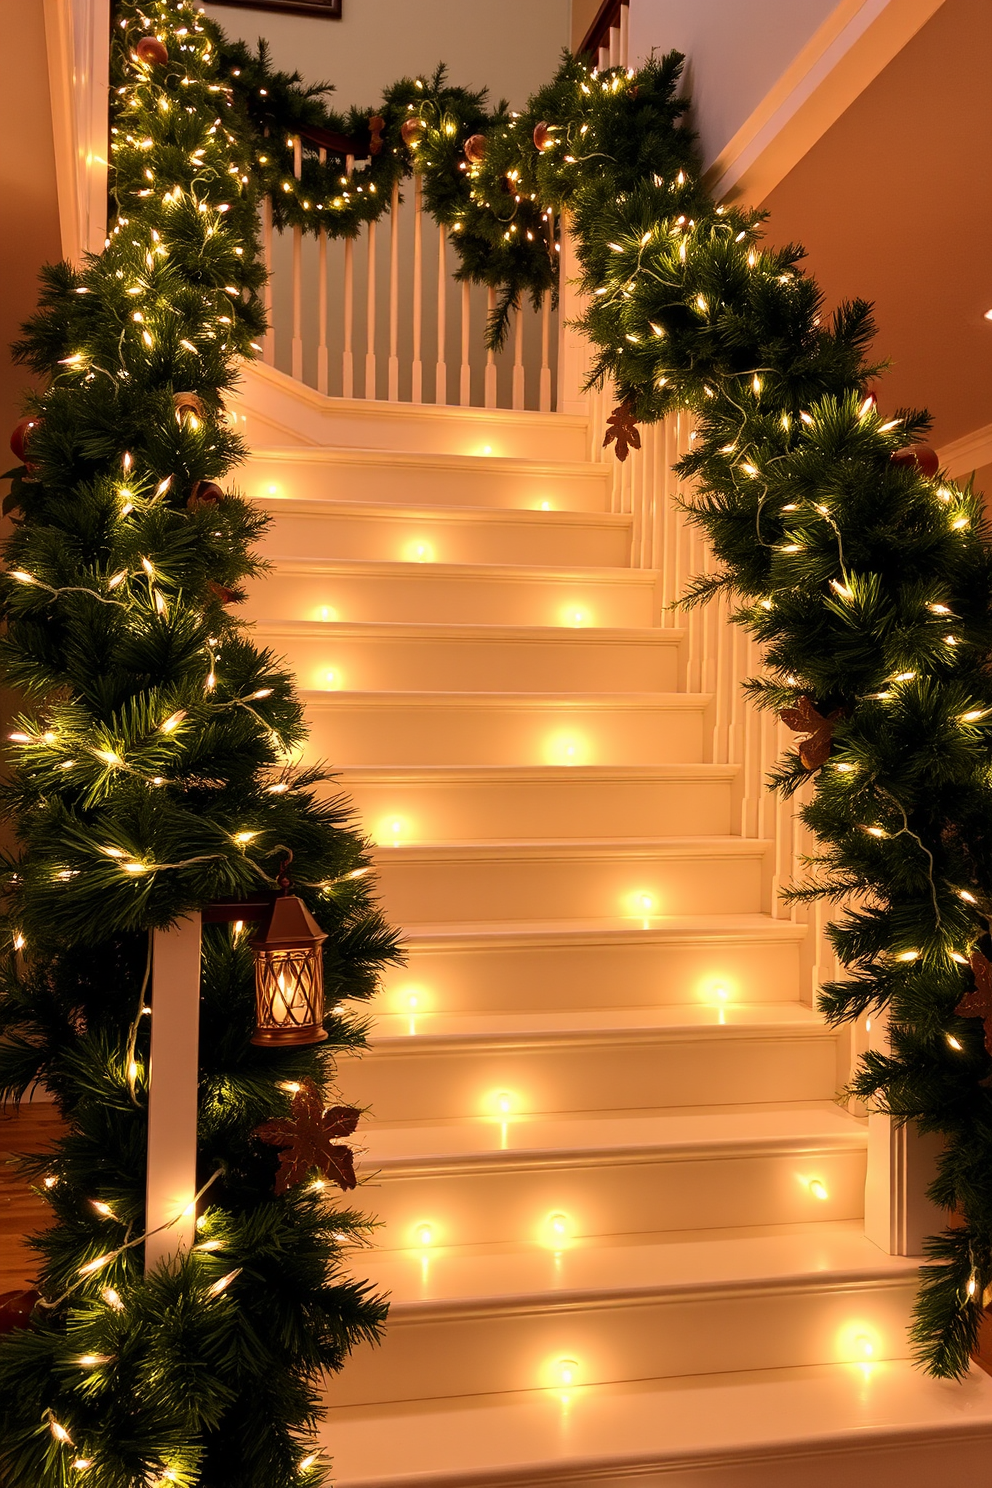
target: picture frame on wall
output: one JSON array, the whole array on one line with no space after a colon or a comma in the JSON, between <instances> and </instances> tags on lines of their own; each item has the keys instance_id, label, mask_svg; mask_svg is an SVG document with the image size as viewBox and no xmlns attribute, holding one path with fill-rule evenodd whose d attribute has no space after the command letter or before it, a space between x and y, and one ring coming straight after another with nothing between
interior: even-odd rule
<instances>
[{"instance_id":1,"label":"picture frame on wall","mask_svg":"<svg viewBox=\"0 0 992 1488\"><path fill-rule=\"evenodd\" d=\"M322 17L329 19L341 20L343 0L213 0L213 3L239 8Z\"/></svg>"}]
</instances>

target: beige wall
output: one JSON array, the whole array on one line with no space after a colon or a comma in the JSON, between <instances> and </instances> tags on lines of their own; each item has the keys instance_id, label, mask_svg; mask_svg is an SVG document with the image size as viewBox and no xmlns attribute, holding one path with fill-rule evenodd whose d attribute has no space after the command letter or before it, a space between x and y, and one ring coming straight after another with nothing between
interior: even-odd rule
<instances>
[{"instance_id":1,"label":"beige wall","mask_svg":"<svg viewBox=\"0 0 992 1488\"><path fill-rule=\"evenodd\" d=\"M549 79L569 38L569 0L500 0L500 4L457 0L343 0L344 20L336 21L207 4L205 9L229 34L253 43L262 34L269 40L275 65L290 70L298 68L309 80L335 83L337 106L374 105L385 86L402 76L432 71L438 62L446 62L453 83L475 88L488 86L493 101L505 96L515 106Z\"/></svg>"},{"instance_id":2,"label":"beige wall","mask_svg":"<svg viewBox=\"0 0 992 1488\"><path fill-rule=\"evenodd\" d=\"M798 239L809 248L809 266L823 284L828 306L857 295L874 300L880 329L874 352L894 362L883 383L883 407L927 405L935 415L934 443L953 442L992 421L992 323L982 317L992 305L992 9L989 0L948 0L768 197L769 237L777 243Z\"/></svg>"},{"instance_id":3,"label":"beige wall","mask_svg":"<svg viewBox=\"0 0 992 1488\"><path fill-rule=\"evenodd\" d=\"M631 0L629 22L629 61L638 67L654 49L661 54L674 48L687 55L683 84L693 101L691 121L699 133L705 164L711 164L836 6L837 0Z\"/></svg>"}]
</instances>

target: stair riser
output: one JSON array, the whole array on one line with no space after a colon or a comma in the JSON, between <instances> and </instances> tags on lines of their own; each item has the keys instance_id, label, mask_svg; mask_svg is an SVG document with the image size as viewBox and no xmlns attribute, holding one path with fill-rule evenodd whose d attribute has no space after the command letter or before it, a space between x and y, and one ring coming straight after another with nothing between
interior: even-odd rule
<instances>
[{"instance_id":1,"label":"stair riser","mask_svg":"<svg viewBox=\"0 0 992 1488\"><path fill-rule=\"evenodd\" d=\"M342 447L470 453L488 443L497 455L527 458L587 460L590 444L588 426L580 417L476 408L448 407L358 399L328 398L263 365L247 363L241 367L241 381L232 404L239 418L247 415L249 440L258 446L253 424L264 419L285 430L284 438Z\"/></svg>"},{"instance_id":2,"label":"stair riser","mask_svg":"<svg viewBox=\"0 0 992 1488\"><path fill-rule=\"evenodd\" d=\"M369 691L383 690L476 691L482 686L503 691L677 691L680 671L678 641L598 641L592 633L563 631L561 638L515 640L480 637L436 638L420 635L405 638L373 634L358 637L337 633L337 626L305 636L261 625L256 632L258 641L284 657L304 688Z\"/></svg>"},{"instance_id":3,"label":"stair riser","mask_svg":"<svg viewBox=\"0 0 992 1488\"><path fill-rule=\"evenodd\" d=\"M528 921L623 917L646 928L659 916L708 913L716 904L727 914L761 912L764 898L764 856L757 850L749 855L654 857L647 853L572 857L555 855L477 859L453 855L440 861L412 852L402 860L390 855L390 848L380 848L376 853L380 891L389 918L404 926L436 922L442 912L446 920L491 921ZM650 896L651 907L642 907L641 895Z\"/></svg>"},{"instance_id":4,"label":"stair riser","mask_svg":"<svg viewBox=\"0 0 992 1488\"><path fill-rule=\"evenodd\" d=\"M377 1120L388 1123L409 1120L492 1115L498 1092L510 1093L514 1110L535 1114L549 1114L833 1099L837 1086L836 1040L830 1036L690 1038L574 1045L548 1043L527 1048L418 1054L415 1036L403 1052L367 1053L361 1060L342 1060L337 1071L340 1088L347 1103L369 1105ZM430 1019L419 1019L419 1025L429 1037Z\"/></svg>"},{"instance_id":5,"label":"stair riser","mask_svg":"<svg viewBox=\"0 0 992 1488\"><path fill-rule=\"evenodd\" d=\"M439 460L406 461L401 454L394 460L357 451L353 456L338 453L328 458L252 456L240 474L240 487L250 499L316 500L418 506L488 507L509 510L542 510L546 501L552 510L599 513L608 509L606 465L557 469L551 464L501 467L499 460L479 459L469 464ZM468 454L480 452L477 448L458 452Z\"/></svg>"},{"instance_id":6,"label":"stair riser","mask_svg":"<svg viewBox=\"0 0 992 1488\"><path fill-rule=\"evenodd\" d=\"M629 941L498 947L479 945L451 950L407 947L408 965L387 971L377 1003L385 1013L407 1012L411 993L418 997L418 1006L428 1012L543 1011L602 1007L614 988L617 1002L623 1006L646 1007L693 1003L718 1008L717 988L728 993L730 1002L757 1003L794 1000L799 983L800 942L753 943L746 940L674 944L633 938Z\"/></svg>"},{"instance_id":7,"label":"stair riser","mask_svg":"<svg viewBox=\"0 0 992 1488\"><path fill-rule=\"evenodd\" d=\"M258 545L265 555L308 554L317 559L348 559L374 561L406 561L419 544L430 544L435 562L598 567L628 566L630 549L630 519L613 518L597 522L593 513L586 522L556 520L553 514L543 513L540 519L507 514L497 519L484 507L475 518L471 511L440 517L433 511L374 509L367 515L320 506L301 511L295 503L275 498L258 498L255 503L274 519Z\"/></svg>"},{"instance_id":8,"label":"stair riser","mask_svg":"<svg viewBox=\"0 0 992 1488\"><path fill-rule=\"evenodd\" d=\"M310 737L306 752L307 760L326 760L338 765L539 765L693 763L702 760L704 709L700 706L644 706L586 709L577 704L566 709L536 700L533 705L493 706L428 705L355 700L342 696L331 704L307 707Z\"/></svg>"},{"instance_id":9,"label":"stair riser","mask_svg":"<svg viewBox=\"0 0 992 1488\"><path fill-rule=\"evenodd\" d=\"M706 779L572 781L572 772L559 772L564 778L517 784L472 782L450 779L420 784L413 780L365 785L343 777L335 783L352 797L365 829L378 841L392 843L397 834L394 823L401 823L400 836L411 841L441 841L536 837L549 838L656 835L730 835L732 831L732 781L726 778Z\"/></svg>"},{"instance_id":10,"label":"stair riser","mask_svg":"<svg viewBox=\"0 0 992 1488\"><path fill-rule=\"evenodd\" d=\"M376 1240L383 1249L415 1247L420 1225L430 1223L438 1244L547 1243L547 1216L561 1211L568 1217L576 1235L633 1234L858 1218L864 1213L865 1150L859 1146L819 1147L809 1152L767 1152L709 1156L683 1152L673 1161L663 1152L644 1151L642 1162L611 1158L598 1165L577 1157L545 1165L541 1159L514 1156L473 1169L448 1166L403 1176L376 1161L373 1150L364 1167L371 1181L358 1195L359 1207L384 1221ZM826 1200L812 1196L808 1184L816 1177L827 1187ZM502 1127L493 1118L493 1148L499 1149ZM512 1145L513 1121L507 1127L507 1141Z\"/></svg>"},{"instance_id":11,"label":"stair riser","mask_svg":"<svg viewBox=\"0 0 992 1488\"><path fill-rule=\"evenodd\" d=\"M650 627L659 617L654 579L623 578L596 583L585 577L490 576L478 571L463 574L438 572L432 563L409 563L394 573L375 571L353 574L338 570L323 573L278 566L250 590L243 618L259 622L276 620L366 622L371 621L550 626L569 631L597 627Z\"/></svg>"},{"instance_id":12,"label":"stair riser","mask_svg":"<svg viewBox=\"0 0 992 1488\"><path fill-rule=\"evenodd\" d=\"M438 1398L561 1386L559 1359L569 1359L579 1365L575 1378L587 1384L668 1378L712 1372L770 1369L864 1360L862 1338L871 1343L875 1360L908 1356L907 1330L916 1286L911 1282L883 1285L869 1283L836 1288L808 1286L777 1292L728 1293L617 1306L554 1308L418 1323L400 1313L394 1314L381 1349L359 1348L344 1373L328 1386L327 1402L336 1406ZM580 1409L581 1391L572 1395Z\"/></svg>"}]
</instances>

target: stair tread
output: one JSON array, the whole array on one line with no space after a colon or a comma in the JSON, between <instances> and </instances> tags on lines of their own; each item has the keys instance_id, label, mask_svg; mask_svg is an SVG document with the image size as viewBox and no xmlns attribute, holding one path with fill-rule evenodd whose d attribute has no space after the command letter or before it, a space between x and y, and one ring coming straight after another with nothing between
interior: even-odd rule
<instances>
[{"instance_id":1,"label":"stair tread","mask_svg":"<svg viewBox=\"0 0 992 1488\"><path fill-rule=\"evenodd\" d=\"M356 1262L363 1275L390 1294L393 1321L467 1309L559 1306L638 1297L676 1297L717 1291L830 1286L915 1279L920 1258L887 1255L864 1236L861 1220L840 1220L793 1227L786 1233L681 1238L645 1237L588 1238L561 1242L562 1248L555 1251L552 1240L525 1248L467 1252L435 1247L361 1254Z\"/></svg>"},{"instance_id":2,"label":"stair tread","mask_svg":"<svg viewBox=\"0 0 992 1488\"><path fill-rule=\"evenodd\" d=\"M420 1165L476 1163L506 1165L543 1158L574 1160L578 1158L615 1160L622 1154L666 1153L683 1155L769 1151L808 1152L824 1148L863 1149L867 1142L867 1125L827 1101L770 1107L720 1108L714 1110L624 1114L598 1113L564 1116L464 1117L450 1120L377 1126L372 1119L364 1130L366 1148L362 1166L399 1170Z\"/></svg>"},{"instance_id":3,"label":"stair tread","mask_svg":"<svg viewBox=\"0 0 992 1488\"><path fill-rule=\"evenodd\" d=\"M798 940L806 936L806 926L764 915L743 913L711 916L654 916L648 929L639 921L610 917L561 921L422 922L405 933L405 944L422 950L427 944L452 947L467 944L501 945L538 945L562 942L579 944L583 940L600 942L612 940L649 942L695 941L703 938L719 942L732 941L743 937L751 939Z\"/></svg>"},{"instance_id":4,"label":"stair tread","mask_svg":"<svg viewBox=\"0 0 992 1488\"><path fill-rule=\"evenodd\" d=\"M873 1445L944 1438L949 1444L972 1435L992 1442L992 1379L976 1369L960 1384L927 1379L907 1361L891 1361L868 1366L846 1363L573 1388L564 1403L560 1389L399 1405L332 1408L321 1434L334 1459L336 1488L397 1488L422 1484L478 1485L549 1480L560 1483L608 1480L611 1471L636 1477L656 1466L661 1471L724 1463L744 1469L746 1462L849 1445L870 1452ZM832 1481L853 1483L850 1458L843 1458ZM801 1463L790 1481L801 1480Z\"/></svg>"},{"instance_id":5,"label":"stair tread","mask_svg":"<svg viewBox=\"0 0 992 1488\"><path fill-rule=\"evenodd\" d=\"M504 857L509 854L524 857L542 857L550 854L569 857L608 855L663 857L705 856L710 857L735 856L746 857L763 856L772 844L769 840L721 834L683 837L656 836L607 838L518 838L456 839L379 844L377 851L385 858L400 860L421 857L452 858L471 858Z\"/></svg>"},{"instance_id":6,"label":"stair tread","mask_svg":"<svg viewBox=\"0 0 992 1488\"><path fill-rule=\"evenodd\" d=\"M631 710L653 707L668 710L705 711L711 700L710 694L663 691L589 692L502 691L482 690L477 691L425 689L419 690L334 690L300 688L307 706L339 707L342 701L359 701L367 705L395 706L404 703L421 706L454 706L503 709L545 707L616 710Z\"/></svg>"},{"instance_id":7,"label":"stair tread","mask_svg":"<svg viewBox=\"0 0 992 1488\"><path fill-rule=\"evenodd\" d=\"M413 467L423 469L440 468L460 470L468 474L492 472L532 475L562 475L580 479L593 479L604 482L610 472L602 463L584 460L538 459L524 456L434 451L417 451L353 445L286 445L252 448L247 469L263 461L278 461L289 466L299 463L331 465L383 465L390 468Z\"/></svg>"},{"instance_id":8,"label":"stair tread","mask_svg":"<svg viewBox=\"0 0 992 1488\"><path fill-rule=\"evenodd\" d=\"M634 524L630 513L572 511L567 509L495 508L491 506L455 505L433 506L419 503L351 502L324 497L267 495L255 498L257 503L294 514L313 513L361 518L384 517L409 522L414 516L433 522L480 522L569 527L574 526L628 529Z\"/></svg>"},{"instance_id":9,"label":"stair tread","mask_svg":"<svg viewBox=\"0 0 992 1488\"><path fill-rule=\"evenodd\" d=\"M409 781L424 781L432 783L465 782L491 783L533 781L541 783L560 782L563 778L576 782L651 781L735 779L742 767L735 764L703 762L617 765L577 765L568 767L567 776L563 777L562 767L537 764L484 765L428 764L420 765L344 766L335 771L335 777L354 785L376 782L401 783Z\"/></svg>"},{"instance_id":10,"label":"stair tread","mask_svg":"<svg viewBox=\"0 0 992 1488\"><path fill-rule=\"evenodd\" d=\"M440 1047L551 1043L596 1040L612 1035L619 1040L662 1040L684 1036L714 1038L732 1036L737 1038L804 1035L833 1038L837 1035L814 1010L799 1003L723 1004L714 1000L688 1005L672 1004L655 1008L619 1007L557 1011L531 1011L468 1013L399 1012L376 1015L370 1039L372 1051L417 1050L423 1052Z\"/></svg>"},{"instance_id":11,"label":"stair tread","mask_svg":"<svg viewBox=\"0 0 992 1488\"><path fill-rule=\"evenodd\" d=\"M477 580L492 579L517 582L575 581L586 584L631 585L653 589L661 577L660 572L653 569L572 565L483 563L372 559L326 558L286 555L268 552L265 560L275 569L285 569L301 573L337 574L345 577L362 576L390 579L401 578L461 578ZM562 630L593 628L582 626L570 627L562 626Z\"/></svg>"},{"instance_id":12,"label":"stair tread","mask_svg":"<svg viewBox=\"0 0 992 1488\"><path fill-rule=\"evenodd\" d=\"M679 645L686 635L683 630L670 627L563 626L446 621L335 621L284 619L264 619L253 623L256 632L264 635L315 636L332 640L363 636L379 639L399 638L426 639L444 638L519 641L585 640Z\"/></svg>"}]
</instances>

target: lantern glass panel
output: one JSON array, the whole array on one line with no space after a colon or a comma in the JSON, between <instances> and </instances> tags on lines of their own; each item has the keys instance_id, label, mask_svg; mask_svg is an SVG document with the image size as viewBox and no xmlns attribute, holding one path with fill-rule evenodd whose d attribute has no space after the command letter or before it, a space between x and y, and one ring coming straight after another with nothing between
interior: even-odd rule
<instances>
[{"instance_id":1,"label":"lantern glass panel","mask_svg":"<svg viewBox=\"0 0 992 1488\"><path fill-rule=\"evenodd\" d=\"M256 1031L251 1041L256 1044L300 1045L324 1041L327 1036L323 1028L323 974L321 949L318 945L305 948L256 949Z\"/></svg>"}]
</instances>

